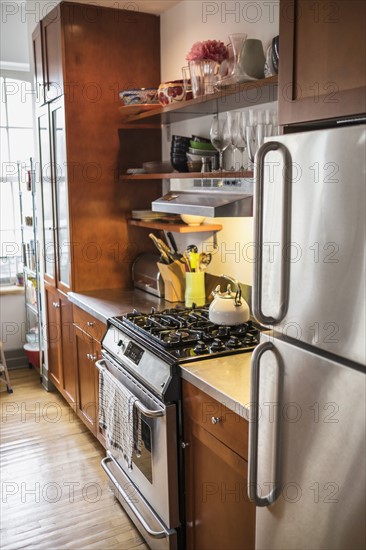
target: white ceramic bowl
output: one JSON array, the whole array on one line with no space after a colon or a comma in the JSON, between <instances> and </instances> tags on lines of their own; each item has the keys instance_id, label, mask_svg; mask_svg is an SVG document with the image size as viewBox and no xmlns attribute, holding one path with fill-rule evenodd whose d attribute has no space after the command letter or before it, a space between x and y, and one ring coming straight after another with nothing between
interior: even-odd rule
<instances>
[{"instance_id":1,"label":"white ceramic bowl","mask_svg":"<svg viewBox=\"0 0 366 550\"><path fill-rule=\"evenodd\" d=\"M183 222L190 226L198 226L202 224L205 219L205 217L204 216L192 215L185 214L181 214L181 218Z\"/></svg>"}]
</instances>

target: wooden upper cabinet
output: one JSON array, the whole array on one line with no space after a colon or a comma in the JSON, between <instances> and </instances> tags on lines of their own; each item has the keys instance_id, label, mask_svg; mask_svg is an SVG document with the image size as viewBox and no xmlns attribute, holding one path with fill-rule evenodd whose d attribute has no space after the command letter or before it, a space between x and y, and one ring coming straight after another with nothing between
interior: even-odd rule
<instances>
[{"instance_id":1,"label":"wooden upper cabinet","mask_svg":"<svg viewBox=\"0 0 366 550\"><path fill-rule=\"evenodd\" d=\"M366 3L359 0L280 0L280 59L279 82L279 123L285 125L336 118L353 117L366 113L366 96L365 67L366 63L364 29L366 14Z\"/></svg>"},{"instance_id":2,"label":"wooden upper cabinet","mask_svg":"<svg viewBox=\"0 0 366 550\"><path fill-rule=\"evenodd\" d=\"M55 99L64 94L63 77L63 66L62 62L63 54L63 46L61 22L61 10L60 6L56 6L53 10L48 13L36 27L32 35L33 48L34 68L35 73L34 77L36 90L36 101L38 106Z\"/></svg>"},{"instance_id":3,"label":"wooden upper cabinet","mask_svg":"<svg viewBox=\"0 0 366 550\"><path fill-rule=\"evenodd\" d=\"M43 55L45 102L51 101L63 94L63 77L62 54L61 15L61 11L60 6L56 6L42 21L42 33Z\"/></svg>"},{"instance_id":4,"label":"wooden upper cabinet","mask_svg":"<svg viewBox=\"0 0 366 550\"><path fill-rule=\"evenodd\" d=\"M33 52L34 66L34 77L36 97L36 102L40 105L44 103L45 99L45 89L44 85L45 81L44 74L43 55L42 38L42 34L41 23L38 23L32 35Z\"/></svg>"},{"instance_id":5,"label":"wooden upper cabinet","mask_svg":"<svg viewBox=\"0 0 366 550\"><path fill-rule=\"evenodd\" d=\"M156 15L71 2L62 2L41 20L41 45L38 30L33 36L38 78L44 81L45 105L37 103L37 114L48 105L48 122L45 114L40 123L39 131L42 162L42 170L47 169L50 148L52 186L43 175L42 180L48 188L44 188L45 219L44 240L48 255L45 270L45 280L63 292L109 288L132 288L131 267L136 257L151 247L147 234L142 236L127 224L133 209L150 207L153 200L161 196L161 181L151 182L140 192L136 192L136 186L122 186L118 177L118 165L121 154L126 160L126 168L139 165L119 141L120 117L118 108L120 104L119 91L132 87L158 87L160 80L160 20ZM160 130L148 138L141 132L137 147L157 160L161 158ZM49 129L49 138L47 142L47 121ZM52 254L53 245L57 253Z\"/></svg>"}]
</instances>

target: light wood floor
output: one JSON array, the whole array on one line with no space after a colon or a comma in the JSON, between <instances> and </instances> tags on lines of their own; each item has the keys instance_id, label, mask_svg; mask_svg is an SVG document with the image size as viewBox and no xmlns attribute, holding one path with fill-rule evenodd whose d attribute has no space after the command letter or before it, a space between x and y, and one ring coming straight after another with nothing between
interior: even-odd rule
<instances>
[{"instance_id":1,"label":"light wood floor","mask_svg":"<svg viewBox=\"0 0 366 550\"><path fill-rule=\"evenodd\" d=\"M40 385L39 376L33 369L10 371L14 394L1 391L1 433L0 437L1 467L1 522L2 530L0 544L2 550L15 550L23 548L42 550L76 549L80 550L117 548L123 550L149 550L115 498L99 462L105 453L103 449L58 393L48 393Z\"/></svg>"}]
</instances>

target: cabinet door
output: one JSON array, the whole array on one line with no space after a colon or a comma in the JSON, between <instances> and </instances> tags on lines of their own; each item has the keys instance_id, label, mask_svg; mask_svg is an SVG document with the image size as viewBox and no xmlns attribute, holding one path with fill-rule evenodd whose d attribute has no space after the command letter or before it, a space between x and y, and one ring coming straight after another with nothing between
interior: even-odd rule
<instances>
[{"instance_id":1,"label":"cabinet door","mask_svg":"<svg viewBox=\"0 0 366 550\"><path fill-rule=\"evenodd\" d=\"M54 203L53 183L51 153L50 132L49 115L48 106L44 106L39 112L37 117L38 129L39 161L39 178L41 183L42 201L42 219L43 241L43 252L42 257L45 281L55 287L56 266L55 243Z\"/></svg>"},{"instance_id":2,"label":"cabinet door","mask_svg":"<svg viewBox=\"0 0 366 550\"><path fill-rule=\"evenodd\" d=\"M52 152L54 179L55 201L56 243L57 287L64 292L70 291L70 263L71 263L69 227L68 190L67 167L66 144L64 107L63 100L59 99L51 105L50 112L52 135Z\"/></svg>"},{"instance_id":3,"label":"cabinet door","mask_svg":"<svg viewBox=\"0 0 366 550\"><path fill-rule=\"evenodd\" d=\"M366 13L366 3L358 0L337 0L330 2L326 0L280 0L280 59L279 82L279 121L281 125L336 118L357 116L366 112L366 91L364 28Z\"/></svg>"},{"instance_id":4,"label":"cabinet door","mask_svg":"<svg viewBox=\"0 0 366 550\"><path fill-rule=\"evenodd\" d=\"M75 407L76 401L76 364L74 352L74 341L73 318L73 308L67 297L60 294L59 298L60 308L61 336L62 358L63 382L63 394L66 398L71 406Z\"/></svg>"},{"instance_id":5,"label":"cabinet door","mask_svg":"<svg viewBox=\"0 0 366 550\"><path fill-rule=\"evenodd\" d=\"M48 375L50 380L58 389L62 388L62 376L61 333L60 308L61 307L58 294L53 288L46 285L45 288L46 310L47 314L46 331L48 366Z\"/></svg>"},{"instance_id":6,"label":"cabinet door","mask_svg":"<svg viewBox=\"0 0 366 550\"><path fill-rule=\"evenodd\" d=\"M44 73L43 59L42 36L42 32L41 23L38 23L32 35L33 52L34 66L34 79L36 91L36 103L39 105L43 104L45 100Z\"/></svg>"},{"instance_id":7,"label":"cabinet door","mask_svg":"<svg viewBox=\"0 0 366 550\"><path fill-rule=\"evenodd\" d=\"M255 505L249 502L247 495L247 462L237 454L200 426L185 415L184 424L184 434L185 440L189 445L185 449L185 482L186 504L186 550L247 550L255 548Z\"/></svg>"},{"instance_id":8,"label":"cabinet door","mask_svg":"<svg viewBox=\"0 0 366 550\"><path fill-rule=\"evenodd\" d=\"M45 90L45 101L51 101L63 94L63 82L62 59L63 49L61 33L61 8L57 6L45 16L42 22L42 34L43 50Z\"/></svg>"},{"instance_id":9,"label":"cabinet door","mask_svg":"<svg viewBox=\"0 0 366 550\"><path fill-rule=\"evenodd\" d=\"M97 433L96 425L97 421L96 378L96 369L95 365L96 355L96 350L95 341L82 331L75 327L74 329L76 348L77 371L78 391L78 396L77 411L79 416L92 432L95 436Z\"/></svg>"}]
</instances>

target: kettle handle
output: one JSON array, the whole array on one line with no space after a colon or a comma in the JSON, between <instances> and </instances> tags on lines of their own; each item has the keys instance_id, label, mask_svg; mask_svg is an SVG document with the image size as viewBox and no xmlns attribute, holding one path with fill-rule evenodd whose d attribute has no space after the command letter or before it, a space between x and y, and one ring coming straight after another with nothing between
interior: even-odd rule
<instances>
[{"instance_id":1,"label":"kettle handle","mask_svg":"<svg viewBox=\"0 0 366 550\"><path fill-rule=\"evenodd\" d=\"M241 302L242 294L240 285L237 280L232 278L232 277L222 274L220 277L225 278L234 284L236 288L236 292L234 300L234 303L237 307L242 305L242 300Z\"/></svg>"}]
</instances>

